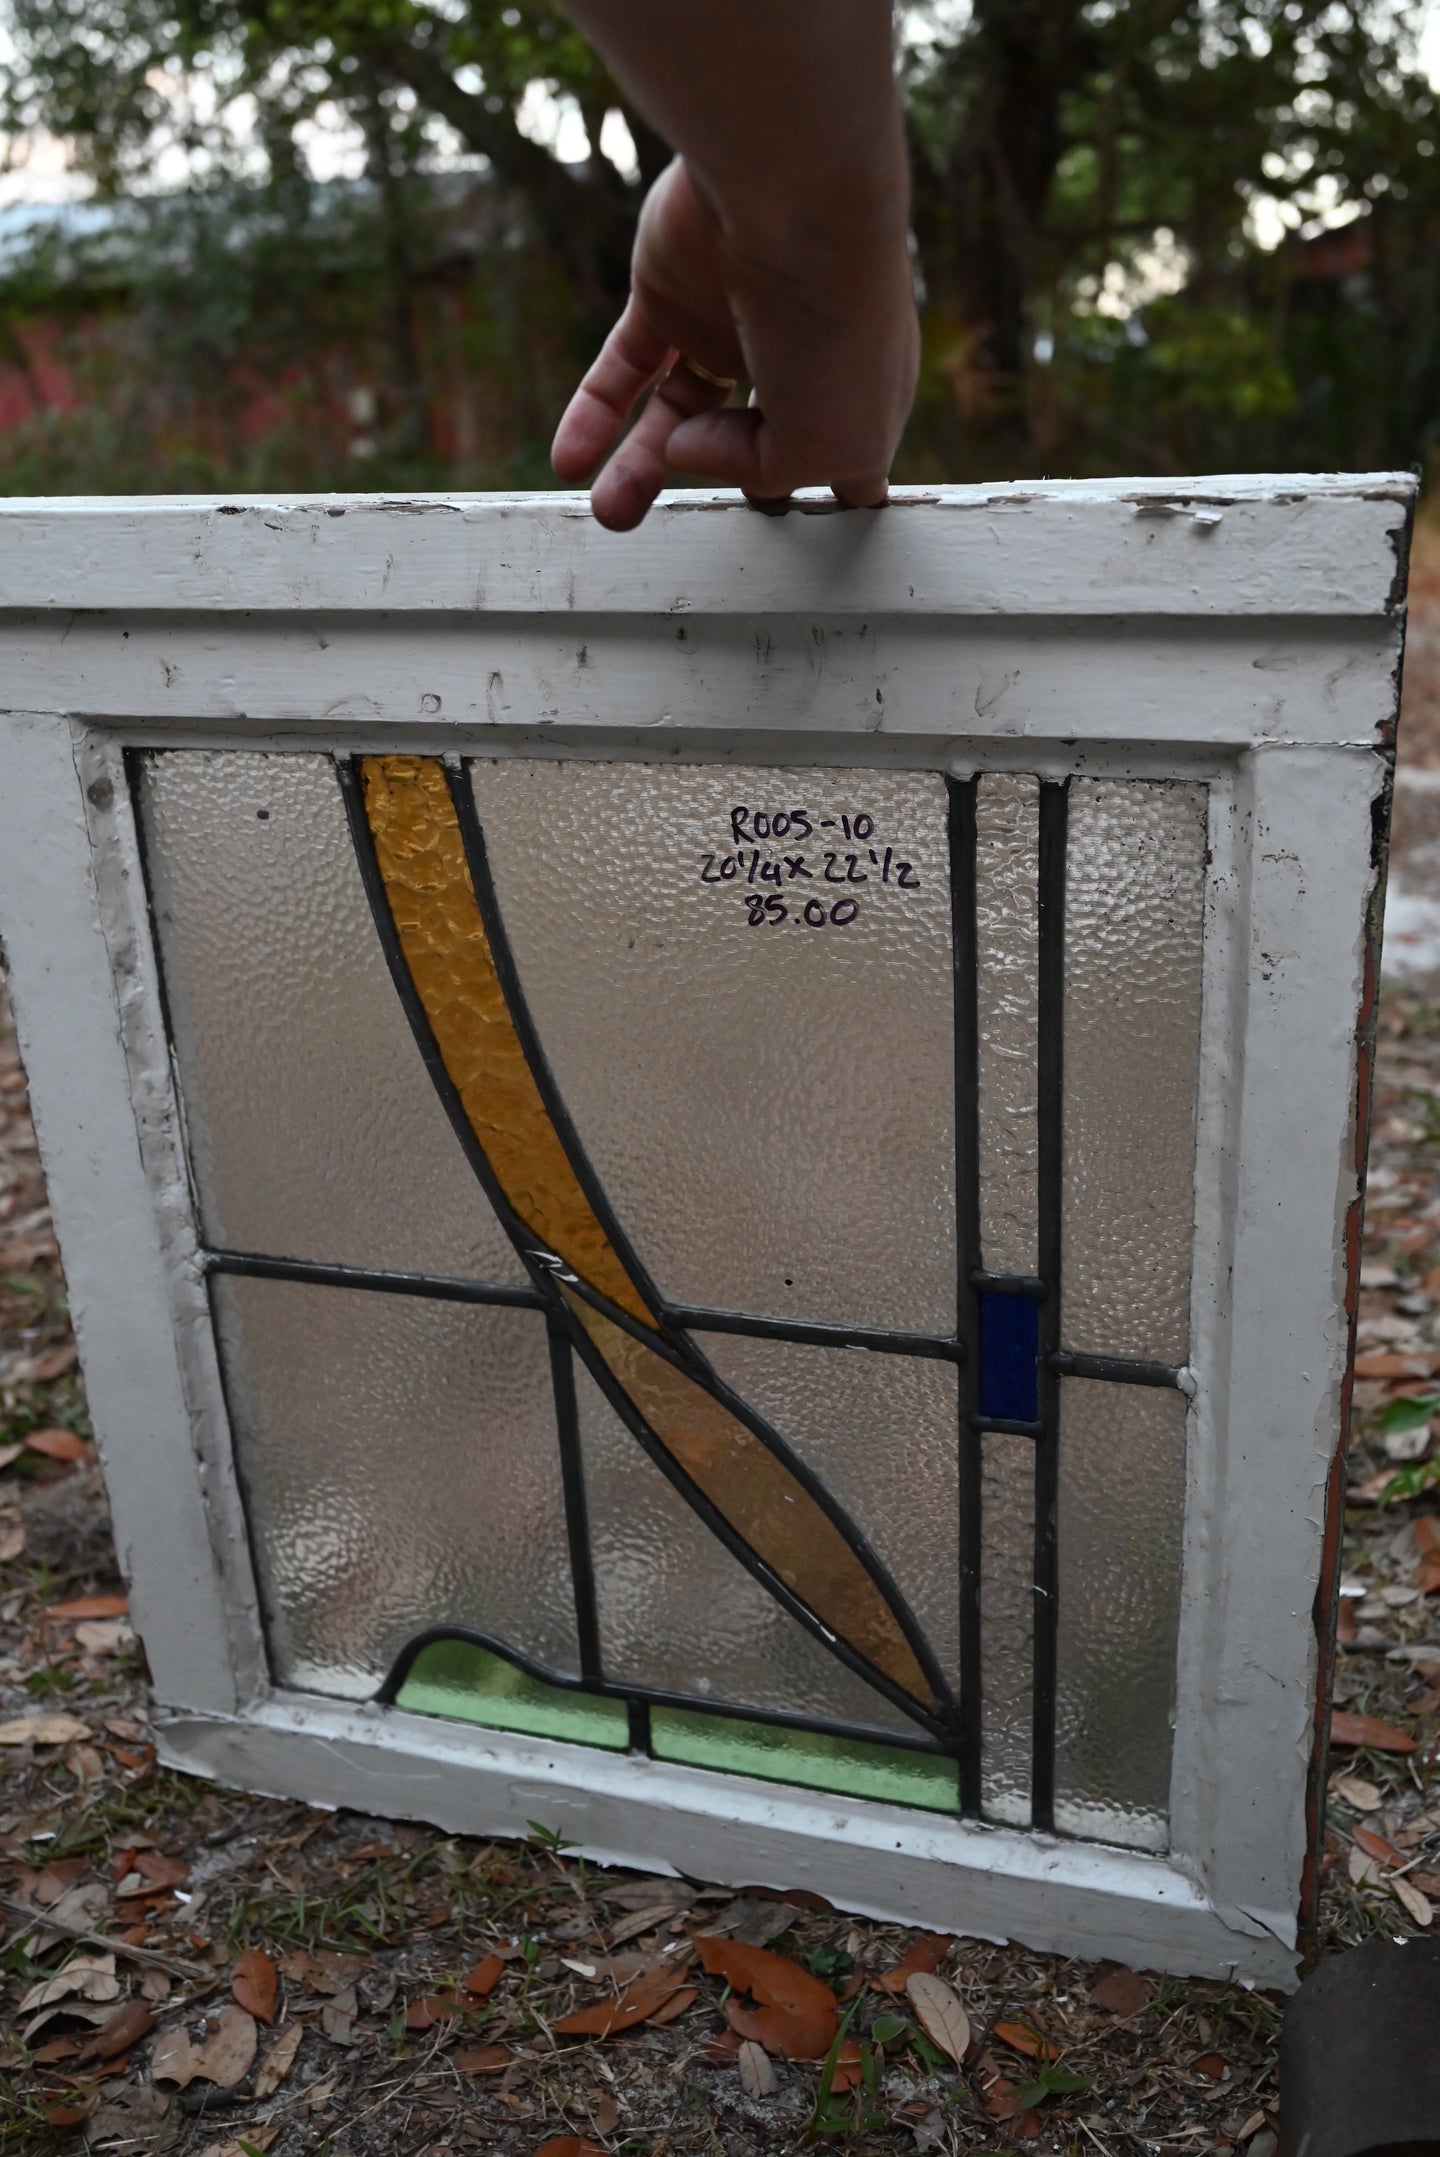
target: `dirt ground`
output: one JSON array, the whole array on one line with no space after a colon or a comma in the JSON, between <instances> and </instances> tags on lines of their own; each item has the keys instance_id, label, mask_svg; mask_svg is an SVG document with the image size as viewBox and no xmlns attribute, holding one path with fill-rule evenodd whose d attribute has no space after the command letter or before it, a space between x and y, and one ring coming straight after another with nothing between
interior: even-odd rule
<instances>
[{"instance_id":1,"label":"dirt ground","mask_svg":"<svg viewBox=\"0 0 1440 2157\"><path fill-rule=\"evenodd\" d=\"M7 2032L0 2040L0 2150L9 2153L168 2152L224 2157L382 2157L478 2150L514 2157L768 2152L804 2141L899 2151L1213 2152L1218 2157L1274 2157L1276 1998L852 1920L776 1883L743 1893L596 1870L539 1836L527 1845L472 1842L419 1827L235 1796L155 1766L141 1656L129 1631L14 1040L0 1009L0 1967ZM1440 982L1412 968L1383 998L1323 1901L1324 1946L1427 1927L1440 1897L1440 1449L1427 1404L1440 1383ZM1440 529L1419 539L1395 826L1395 867L1405 889L1440 893Z\"/></svg>"}]
</instances>

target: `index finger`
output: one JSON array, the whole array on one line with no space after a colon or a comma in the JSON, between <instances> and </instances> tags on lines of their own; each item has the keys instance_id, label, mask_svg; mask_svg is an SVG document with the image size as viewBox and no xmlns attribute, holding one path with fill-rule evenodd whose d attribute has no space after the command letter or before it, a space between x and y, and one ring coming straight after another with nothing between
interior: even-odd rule
<instances>
[{"instance_id":1,"label":"index finger","mask_svg":"<svg viewBox=\"0 0 1440 2157\"><path fill-rule=\"evenodd\" d=\"M676 355L650 326L632 295L562 416L552 444L551 461L558 478L574 483L584 482L594 473L621 434L638 399L662 377Z\"/></svg>"}]
</instances>

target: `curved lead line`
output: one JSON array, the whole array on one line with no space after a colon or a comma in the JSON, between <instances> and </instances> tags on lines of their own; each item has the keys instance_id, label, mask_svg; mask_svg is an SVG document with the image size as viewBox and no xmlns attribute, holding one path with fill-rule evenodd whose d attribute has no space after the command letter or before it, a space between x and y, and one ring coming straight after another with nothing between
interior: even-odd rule
<instances>
[{"instance_id":1,"label":"curved lead line","mask_svg":"<svg viewBox=\"0 0 1440 2157\"><path fill-rule=\"evenodd\" d=\"M535 1275L561 1296L570 1321L640 1422L681 1473L676 1487L692 1486L729 1531L726 1540L759 1560L758 1576L773 1592L777 1579L845 1662L883 1680L882 1691L917 1709L927 1725L953 1712L947 1689L910 1613L836 1500L747 1407L738 1415L694 1343L667 1339L654 1290L627 1249L562 1108L531 1025L494 901L473 797L431 756L366 756L357 761L364 835L393 929L400 963L456 1103L504 1202L507 1225Z\"/></svg>"}]
</instances>

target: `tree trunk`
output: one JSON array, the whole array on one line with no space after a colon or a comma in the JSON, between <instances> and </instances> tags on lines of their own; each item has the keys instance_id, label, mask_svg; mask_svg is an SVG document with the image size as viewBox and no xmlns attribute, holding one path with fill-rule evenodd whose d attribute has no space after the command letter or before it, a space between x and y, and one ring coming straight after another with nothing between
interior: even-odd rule
<instances>
[{"instance_id":1,"label":"tree trunk","mask_svg":"<svg viewBox=\"0 0 1440 2157\"><path fill-rule=\"evenodd\" d=\"M957 332L957 398L976 419L983 413L987 436L1004 438L1009 456L1022 454L1027 435L1025 393L1031 340L1028 301L1035 244L1064 144L1061 116L1063 94L1093 62L1096 35L1083 20L1083 0L976 0L971 21L947 68L964 115L956 147L945 170L937 172L920 149L915 154L915 221L928 300Z\"/></svg>"}]
</instances>

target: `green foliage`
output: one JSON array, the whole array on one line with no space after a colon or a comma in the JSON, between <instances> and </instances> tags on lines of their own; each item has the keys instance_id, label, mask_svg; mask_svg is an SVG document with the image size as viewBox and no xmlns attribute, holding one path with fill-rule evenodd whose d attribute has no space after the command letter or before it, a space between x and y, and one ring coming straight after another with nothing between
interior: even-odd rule
<instances>
[{"instance_id":1,"label":"green foliage","mask_svg":"<svg viewBox=\"0 0 1440 2157\"><path fill-rule=\"evenodd\" d=\"M0 488L21 489L545 483L547 438L567 389L619 304L639 192L668 154L551 0L10 0L17 57L0 89L0 120L13 135L44 128L67 139L119 220L89 235L44 239L0 271L0 369L31 381L35 409L0 448ZM1416 53L1417 0L973 0L967 10L905 10L915 219L924 304L922 381L898 476L919 479L1069 471L1351 467L1424 460L1440 423L1440 120ZM521 126L536 83L581 115L593 152L569 169ZM307 168L307 129L346 124L363 147L364 180L318 187ZM1353 220L1349 257L1274 240L1280 218L1307 232ZM598 153L606 115L621 112L635 142L639 177ZM45 357L69 375L73 398L41 395ZM464 426L453 423L456 382L485 386ZM374 424L348 425L349 402L374 400Z\"/></svg>"},{"instance_id":2,"label":"green foliage","mask_svg":"<svg viewBox=\"0 0 1440 2157\"><path fill-rule=\"evenodd\" d=\"M1032 2080L1016 2089L1014 2102L1025 2110L1033 2110L1052 2096L1072 2095L1087 2091L1092 2087L1092 2079L1048 2061L1040 2066Z\"/></svg>"},{"instance_id":3,"label":"green foliage","mask_svg":"<svg viewBox=\"0 0 1440 2157\"><path fill-rule=\"evenodd\" d=\"M1440 1454L1404 1466L1388 1481L1380 1495L1379 1503L1384 1507L1401 1500L1412 1500L1420 1496L1428 1489L1440 1489Z\"/></svg>"},{"instance_id":4,"label":"green foliage","mask_svg":"<svg viewBox=\"0 0 1440 2157\"><path fill-rule=\"evenodd\" d=\"M1440 1410L1440 1395L1421 1396L1403 1396L1390 1401L1384 1408L1378 1420L1381 1433L1387 1435L1414 1430L1427 1424Z\"/></svg>"}]
</instances>

